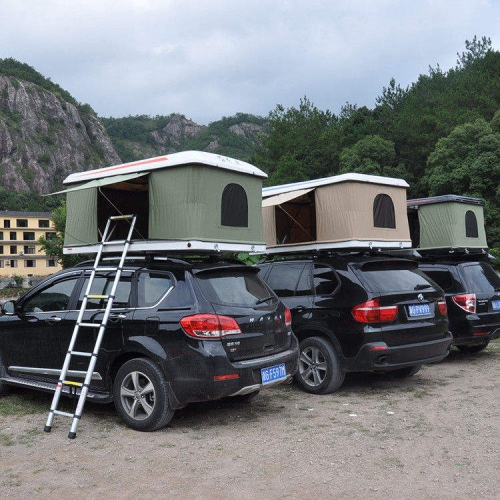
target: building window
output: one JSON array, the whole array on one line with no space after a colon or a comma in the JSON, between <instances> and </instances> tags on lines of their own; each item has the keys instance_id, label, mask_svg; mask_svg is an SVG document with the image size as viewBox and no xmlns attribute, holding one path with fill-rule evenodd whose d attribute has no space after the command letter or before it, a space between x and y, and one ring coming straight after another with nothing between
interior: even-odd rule
<instances>
[{"instance_id":1,"label":"building window","mask_svg":"<svg viewBox=\"0 0 500 500\"><path fill-rule=\"evenodd\" d=\"M28 268L32 268L36 267L36 260L25 260L24 263L24 267Z\"/></svg>"},{"instance_id":2,"label":"building window","mask_svg":"<svg viewBox=\"0 0 500 500\"><path fill-rule=\"evenodd\" d=\"M23 232L23 240L26 241L34 241L35 239L35 233L33 232Z\"/></svg>"},{"instance_id":3,"label":"building window","mask_svg":"<svg viewBox=\"0 0 500 500\"><path fill-rule=\"evenodd\" d=\"M17 239L17 232L13 231L11 231L10 234L10 240L12 241L16 241Z\"/></svg>"},{"instance_id":4,"label":"building window","mask_svg":"<svg viewBox=\"0 0 500 500\"><path fill-rule=\"evenodd\" d=\"M385 228L396 228L395 214L394 205L390 196L386 194L378 194L375 198L373 206L373 219L374 227Z\"/></svg>"},{"instance_id":5,"label":"building window","mask_svg":"<svg viewBox=\"0 0 500 500\"><path fill-rule=\"evenodd\" d=\"M4 236L3 231L0 231L0 240L3 240L4 238Z\"/></svg>"},{"instance_id":6,"label":"building window","mask_svg":"<svg viewBox=\"0 0 500 500\"><path fill-rule=\"evenodd\" d=\"M234 183L226 185L222 194L221 207L221 225L225 226L240 227L248 227L248 202L246 193L243 187Z\"/></svg>"},{"instance_id":7,"label":"building window","mask_svg":"<svg viewBox=\"0 0 500 500\"><path fill-rule=\"evenodd\" d=\"M45 239L48 240L52 240L56 238L56 233L54 232L46 232L45 235Z\"/></svg>"},{"instance_id":8,"label":"building window","mask_svg":"<svg viewBox=\"0 0 500 500\"><path fill-rule=\"evenodd\" d=\"M38 221L38 227L41 228L49 228L50 226L50 221L46 219L43 219Z\"/></svg>"},{"instance_id":9,"label":"building window","mask_svg":"<svg viewBox=\"0 0 500 500\"><path fill-rule=\"evenodd\" d=\"M11 245L10 248L10 254L12 255L17 254L17 246L15 245Z\"/></svg>"},{"instance_id":10,"label":"building window","mask_svg":"<svg viewBox=\"0 0 500 500\"><path fill-rule=\"evenodd\" d=\"M18 266L18 261L13 259L9 261L7 261L8 265L10 265L11 268L17 268Z\"/></svg>"},{"instance_id":11,"label":"building window","mask_svg":"<svg viewBox=\"0 0 500 500\"><path fill-rule=\"evenodd\" d=\"M36 251L34 246L24 246L24 254L29 254L27 255L34 254L35 254Z\"/></svg>"},{"instance_id":12,"label":"building window","mask_svg":"<svg viewBox=\"0 0 500 500\"><path fill-rule=\"evenodd\" d=\"M477 220L476 216L474 212L470 210L468 210L465 215L465 221L466 237L471 238L478 238L478 227Z\"/></svg>"},{"instance_id":13,"label":"building window","mask_svg":"<svg viewBox=\"0 0 500 500\"><path fill-rule=\"evenodd\" d=\"M46 262L46 266L49 267L56 267L57 265L57 261L54 259L48 259Z\"/></svg>"},{"instance_id":14,"label":"building window","mask_svg":"<svg viewBox=\"0 0 500 500\"><path fill-rule=\"evenodd\" d=\"M4 252L4 246L2 245L0 245L0 254L2 254L3 256Z\"/></svg>"},{"instance_id":15,"label":"building window","mask_svg":"<svg viewBox=\"0 0 500 500\"><path fill-rule=\"evenodd\" d=\"M28 227L28 220L26 219L17 219L16 222L16 226L20 228L24 228Z\"/></svg>"},{"instance_id":16,"label":"building window","mask_svg":"<svg viewBox=\"0 0 500 500\"><path fill-rule=\"evenodd\" d=\"M6 219L5 221L4 219L4 228L10 228L10 220Z\"/></svg>"},{"instance_id":17,"label":"building window","mask_svg":"<svg viewBox=\"0 0 500 500\"><path fill-rule=\"evenodd\" d=\"M0 260L0 268L4 268L4 260Z\"/></svg>"}]
</instances>

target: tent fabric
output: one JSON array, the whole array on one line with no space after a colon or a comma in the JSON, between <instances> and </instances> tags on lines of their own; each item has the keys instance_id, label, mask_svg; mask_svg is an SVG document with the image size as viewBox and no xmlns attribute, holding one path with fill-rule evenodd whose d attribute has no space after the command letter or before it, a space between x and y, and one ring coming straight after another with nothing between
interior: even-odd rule
<instances>
[{"instance_id":1,"label":"tent fabric","mask_svg":"<svg viewBox=\"0 0 500 500\"><path fill-rule=\"evenodd\" d=\"M79 184L75 186L52 194L58 194L67 193L80 190L87 189L95 188L119 183L145 176L149 174L149 172L144 172L140 173L134 173L114 176L101 179L92 180L85 183Z\"/></svg>"},{"instance_id":2,"label":"tent fabric","mask_svg":"<svg viewBox=\"0 0 500 500\"><path fill-rule=\"evenodd\" d=\"M267 207L279 205L298 198L314 190L314 188L310 188L308 189L304 189L280 194L264 199L262 203L262 207Z\"/></svg>"},{"instance_id":3,"label":"tent fabric","mask_svg":"<svg viewBox=\"0 0 500 500\"><path fill-rule=\"evenodd\" d=\"M484 226L484 215L482 206L462 203L449 202L429 205L421 205L418 209L418 214L420 229L420 248L425 249L454 247L469 248L483 248L487 247L486 236ZM473 212L476 218L477 223L478 237L467 237L466 226L466 218L469 211Z\"/></svg>"},{"instance_id":4,"label":"tent fabric","mask_svg":"<svg viewBox=\"0 0 500 500\"><path fill-rule=\"evenodd\" d=\"M89 189L73 191L67 193L66 208L67 206L67 215L64 242L64 246L70 247L96 243L98 238L97 221L97 188Z\"/></svg>"}]
</instances>

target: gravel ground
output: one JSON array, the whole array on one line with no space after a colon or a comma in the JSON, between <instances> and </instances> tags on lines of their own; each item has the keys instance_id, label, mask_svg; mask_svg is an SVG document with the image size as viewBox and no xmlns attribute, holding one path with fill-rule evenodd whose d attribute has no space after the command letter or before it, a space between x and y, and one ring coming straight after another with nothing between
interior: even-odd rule
<instances>
[{"instance_id":1,"label":"gravel ground","mask_svg":"<svg viewBox=\"0 0 500 500\"><path fill-rule=\"evenodd\" d=\"M0 414L0 496L4 499L37 496L41 498L150 498L157 497L200 498L338 498L499 498L499 417L500 343L494 343L480 354L464 355L455 350L443 363L425 367L411 379L399 380L385 376L357 374L348 377L340 392L325 396L314 396L302 392L294 385L264 390L251 404L217 403L192 405L176 413L169 427L153 433L139 433L124 427L111 406L87 405L75 441L67 438L70 419L57 417L51 434L42 432L51 397L17 390L1 401L21 408L12 415ZM22 414L27 405L32 413Z\"/></svg>"}]
</instances>

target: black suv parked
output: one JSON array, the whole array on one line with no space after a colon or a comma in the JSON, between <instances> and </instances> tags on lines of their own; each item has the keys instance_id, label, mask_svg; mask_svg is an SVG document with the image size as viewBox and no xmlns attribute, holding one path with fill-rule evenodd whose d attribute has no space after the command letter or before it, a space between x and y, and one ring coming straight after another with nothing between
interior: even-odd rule
<instances>
[{"instance_id":1,"label":"black suv parked","mask_svg":"<svg viewBox=\"0 0 500 500\"><path fill-rule=\"evenodd\" d=\"M297 369L298 343L291 330L291 313L258 277L256 269L242 265L226 263L194 263L173 259L155 259L150 262L128 262L123 272L97 362L88 398L100 402L113 401L119 414L130 428L142 431L156 430L167 424L173 416L174 410L192 402L206 401L230 396L249 400L263 387L290 380ZM4 303L0 320L0 394L10 385L26 386L41 390L54 390L85 291L92 263L62 271L48 278L16 301ZM95 276L91 296L106 295L113 282L114 273L101 271ZM89 299L83 322L101 322L105 306L98 297ZM95 342L95 328L87 328L80 333L74 351L91 352ZM70 378L82 379L89 363L78 356L70 366Z\"/></svg>"},{"instance_id":2,"label":"black suv parked","mask_svg":"<svg viewBox=\"0 0 500 500\"><path fill-rule=\"evenodd\" d=\"M453 344L461 351L472 353L478 352L486 348L490 340L500 337L500 278L487 262L465 261L463 256L456 259L448 258L430 258L418 262L419 268L423 271L445 291L450 325L450 330L453 335ZM471 259L477 258L471 255Z\"/></svg>"},{"instance_id":3,"label":"black suv parked","mask_svg":"<svg viewBox=\"0 0 500 500\"><path fill-rule=\"evenodd\" d=\"M275 261L259 265L261 276L292 311L293 330L300 342L299 370L295 377L297 383L307 392L322 394L335 391L342 385L346 372L375 371L393 371L395 375L402 377L414 375L423 364L442 360L448 353L452 338L449 332L443 291L418 270L417 263L405 260L359 254L331 255Z\"/></svg>"}]
</instances>

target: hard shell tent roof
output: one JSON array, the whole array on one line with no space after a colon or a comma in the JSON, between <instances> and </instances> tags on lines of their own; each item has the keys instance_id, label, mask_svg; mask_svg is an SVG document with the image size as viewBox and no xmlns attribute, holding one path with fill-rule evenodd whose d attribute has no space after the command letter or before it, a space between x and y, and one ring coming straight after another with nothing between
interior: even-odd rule
<instances>
[{"instance_id":1,"label":"hard shell tent roof","mask_svg":"<svg viewBox=\"0 0 500 500\"><path fill-rule=\"evenodd\" d=\"M484 223L484 215L483 211L484 203L481 199L454 195L445 195L433 197L407 200L408 216L411 232L413 247L423 250L452 249L460 248L467 249L487 249L487 244Z\"/></svg>"},{"instance_id":2,"label":"hard shell tent roof","mask_svg":"<svg viewBox=\"0 0 500 500\"><path fill-rule=\"evenodd\" d=\"M232 158L205 152L189 151L73 174L65 179L67 198L67 215L64 253L87 253L96 251L104 227L110 215L137 214L136 230L130 247L130 251L189 250L258 251L264 250L264 239L261 210L261 198L262 180L268 176L255 166ZM108 245L105 251L112 252L120 251L120 247Z\"/></svg>"},{"instance_id":3,"label":"hard shell tent roof","mask_svg":"<svg viewBox=\"0 0 500 500\"><path fill-rule=\"evenodd\" d=\"M326 178L264 188L262 192L263 198L263 216L267 253L288 252L315 249L406 248L411 246L406 210L406 190L408 186L405 180L362 174L345 174Z\"/></svg>"}]
</instances>

